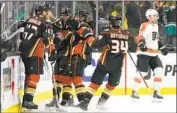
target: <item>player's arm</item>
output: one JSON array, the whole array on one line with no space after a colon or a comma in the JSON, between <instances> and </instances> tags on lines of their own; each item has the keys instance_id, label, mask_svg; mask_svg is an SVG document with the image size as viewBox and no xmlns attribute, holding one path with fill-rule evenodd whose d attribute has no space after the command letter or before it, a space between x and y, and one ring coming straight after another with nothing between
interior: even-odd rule
<instances>
[{"instance_id":1,"label":"player's arm","mask_svg":"<svg viewBox=\"0 0 177 113\"><path fill-rule=\"evenodd\" d=\"M18 23L18 30L17 30L12 34L8 37L7 37L5 41L12 39L14 36L20 33L20 39L23 40L22 36L24 31L25 31L26 23L27 22L21 21L22 22Z\"/></svg>"},{"instance_id":2,"label":"player's arm","mask_svg":"<svg viewBox=\"0 0 177 113\"><path fill-rule=\"evenodd\" d=\"M23 21L21 21L19 22L17 28L18 26L18 29L22 27L26 27L27 22ZM27 21L28 21L28 20L27 19Z\"/></svg>"},{"instance_id":3,"label":"player's arm","mask_svg":"<svg viewBox=\"0 0 177 113\"><path fill-rule=\"evenodd\" d=\"M98 36L94 42L92 46L92 47L96 48L100 48L104 47L107 43L108 42L106 36L105 38L104 34L102 34L98 35Z\"/></svg>"},{"instance_id":4,"label":"player's arm","mask_svg":"<svg viewBox=\"0 0 177 113\"><path fill-rule=\"evenodd\" d=\"M173 48L171 47L169 48L166 46L159 40L158 43L158 48L161 52L162 54L166 56L168 54L168 50L169 51L172 50L173 52ZM169 49L170 49L171 50L169 50Z\"/></svg>"},{"instance_id":5,"label":"player's arm","mask_svg":"<svg viewBox=\"0 0 177 113\"><path fill-rule=\"evenodd\" d=\"M48 50L49 58L50 62L51 61L55 60L56 53L55 50L55 46L53 42L55 41L53 41L54 39L53 32L52 34L50 30L48 30L48 29L45 25L41 26L43 27L42 32L42 37L47 50Z\"/></svg>"},{"instance_id":6,"label":"player's arm","mask_svg":"<svg viewBox=\"0 0 177 113\"><path fill-rule=\"evenodd\" d=\"M83 36L83 40L85 40L88 45L91 46L92 46L92 45L95 40L95 39L92 32L91 32L89 28L85 27L82 27L76 31L82 38Z\"/></svg>"},{"instance_id":7,"label":"player's arm","mask_svg":"<svg viewBox=\"0 0 177 113\"><path fill-rule=\"evenodd\" d=\"M139 34L135 39L137 44L141 51L146 51L147 49L145 42L146 32L145 31L147 24L148 23L142 23L140 27Z\"/></svg>"}]
</instances>

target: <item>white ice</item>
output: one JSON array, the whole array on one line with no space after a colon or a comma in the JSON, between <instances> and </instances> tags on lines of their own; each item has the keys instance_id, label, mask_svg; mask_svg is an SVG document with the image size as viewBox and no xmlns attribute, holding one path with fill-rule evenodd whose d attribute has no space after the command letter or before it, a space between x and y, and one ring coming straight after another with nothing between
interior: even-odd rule
<instances>
[{"instance_id":1,"label":"white ice","mask_svg":"<svg viewBox=\"0 0 177 113\"><path fill-rule=\"evenodd\" d=\"M159 102L155 101L154 103L152 96L140 96L140 98L139 100L135 100L131 98L129 97L131 96L114 96L110 97L110 98L106 104L106 105L108 109L103 111L104 110L100 110L96 109L96 105L98 100L98 97L94 97L91 101L88 108L88 112L176 112L176 95L167 95L169 96L164 96L164 97L163 101ZM80 109L76 108L62 108L64 109L68 112L84 112ZM45 104L49 102L51 100L48 100L39 104L39 109L47 112L46 107L45 109ZM75 103L78 104L77 99L75 99ZM57 112L54 110L50 111L53 112Z\"/></svg>"}]
</instances>

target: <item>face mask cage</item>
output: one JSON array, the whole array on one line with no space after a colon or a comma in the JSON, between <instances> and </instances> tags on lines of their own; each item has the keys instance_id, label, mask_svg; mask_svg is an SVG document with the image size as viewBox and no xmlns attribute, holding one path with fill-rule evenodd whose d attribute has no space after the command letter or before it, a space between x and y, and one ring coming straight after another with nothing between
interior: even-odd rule
<instances>
[{"instance_id":1,"label":"face mask cage","mask_svg":"<svg viewBox=\"0 0 177 113\"><path fill-rule=\"evenodd\" d=\"M116 28L120 28L120 27L122 24L122 20L120 20L114 19L116 20L112 20L111 25L112 23L112 27Z\"/></svg>"}]
</instances>

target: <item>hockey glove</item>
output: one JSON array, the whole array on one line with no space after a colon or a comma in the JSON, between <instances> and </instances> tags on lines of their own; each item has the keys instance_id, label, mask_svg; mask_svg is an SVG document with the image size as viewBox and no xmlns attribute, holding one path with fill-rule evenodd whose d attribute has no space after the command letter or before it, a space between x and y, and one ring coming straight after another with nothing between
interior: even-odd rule
<instances>
[{"instance_id":1,"label":"hockey glove","mask_svg":"<svg viewBox=\"0 0 177 113\"><path fill-rule=\"evenodd\" d=\"M166 56L168 54L168 50L166 46L162 46L159 50L161 51L162 55Z\"/></svg>"},{"instance_id":2,"label":"hockey glove","mask_svg":"<svg viewBox=\"0 0 177 113\"><path fill-rule=\"evenodd\" d=\"M162 55L166 56L168 54L168 50L167 46L164 46L161 41L158 42L159 50L161 51Z\"/></svg>"},{"instance_id":3,"label":"hockey glove","mask_svg":"<svg viewBox=\"0 0 177 113\"><path fill-rule=\"evenodd\" d=\"M56 52L57 51L53 50L48 58L48 61L54 62L55 61L57 57Z\"/></svg>"},{"instance_id":4,"label":"hockey glove","mask_svg":"<svg viewBox=\"0 0 177 113\"><path fill-rule=\"evenodd\" d=\"M143 52L147 50L147 48L145 44L145 40L141 40L138 45L138 47L139 47L142 52L143 50Z\"/></svg>"}]
</instances>

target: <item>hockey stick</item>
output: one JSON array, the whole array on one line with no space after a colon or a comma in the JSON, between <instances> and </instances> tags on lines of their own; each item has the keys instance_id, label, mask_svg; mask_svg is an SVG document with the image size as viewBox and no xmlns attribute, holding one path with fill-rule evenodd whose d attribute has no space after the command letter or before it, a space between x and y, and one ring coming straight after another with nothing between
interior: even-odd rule
<instances>
[{"instance_id":1,"label":"hockey stick","mask_svg":"<svg viewBox=\"0 0 177 113\"><path fill-rule=\"evenodd\" d=\"M148 92L151 94L150 88L149 87L146 81L145 81L143 76L142 75L135 62L129 51L126 52L129 54L129 55L133 63L141 77L144 83L148 89Z\"/></svg>"},{"instance_id":2,"label":"hockey stick","mask_svg":"<svg viewBox=\"0 0 177 113\"><path fill-rule=\"evenodd\" d=\"M177 50L176 49L176 47L172 45L166 44L159 49L160 51L165 48L169 51Z\"/></svg>"},{"instance_id":3,"label":"hockey stick","mask_svg":"<svg viewBox=\"0 0 177 113\"><path fill-rule=\"evenodd\" d=\"M2 3L0 13L1 15L5 6L5 3Z\"/></svg>"},{"instance_id":4,"label":"hockey stick","mask_svg":"<svg viewBox=\"0 0 177 113\"><path fill-rule=\"evenodd\" d=\"M72 48L73 44L73 41L74 35L73 32L70 40L70 44L68 45L70 45L69 50L69 56L68 67L65 72L67 72L67 71L71 74L72 73L71 70L71 66L72 54L73 46Z\"/></svg>"},{"instance_id":5,"label":"hockey stick","mask_svg":"<svg viewBox=\"0 0 177 113\"><path fill-rule=\"evenodd\" d=\"M6 41L12 39L13 37L19 33L24 32L24 27L22 27L20 28L11 35L4 40Z\"/></svg>"},{"instance_id":6,"label":"hockey stick","mask_svg":"<svg viewBox=\"0 0 177 113\"><path fill-rule=\"evenodd\" d=\"M50 73L52 80L53 86L55 90L56 94L55 98L57 103L58 111L59 109L59 104L60 106L59 102L58 98L59 98L57 94L56 79L55 81L54 72L54 67L52 66L55 66L56 62L56 61L52 62L51 61L51 65L52 73ZM51 66L48 65L48 61L45 59L44 61L47 67L48 71L49 72L50 72L49 67ZM60 96L60 95L59 94L59 96Z\"/></svg>"}]
</instances>

